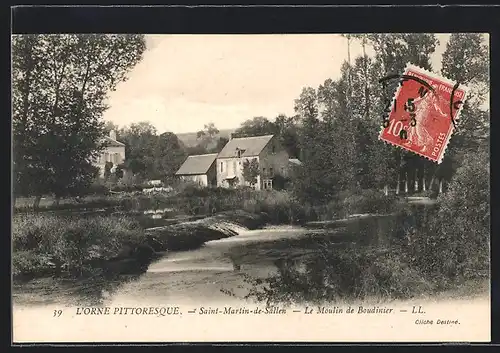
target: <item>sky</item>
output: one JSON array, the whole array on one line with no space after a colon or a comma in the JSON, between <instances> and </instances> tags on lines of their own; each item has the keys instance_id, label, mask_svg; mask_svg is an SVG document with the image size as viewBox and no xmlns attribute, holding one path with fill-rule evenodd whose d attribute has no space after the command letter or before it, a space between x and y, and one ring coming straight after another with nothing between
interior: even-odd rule
<instances>
[{"instance_id":1,"label":"sky","mask_svg":"<svg viewBox=\"0 0 500 353\"><path fill-rule=\"evenodd\" d=\"M147 120L154 125L159 133L170 131L176 133L195 132L202 129L206 123L213 122L218 129L236 128L244 121L260 115L272 119L280 114L293 115L294 99L298 98L303 87L310 86L316 88L328 78L337 79L340 75L341 63L347 59L347 40L338 34L221 35L146 35L146 49L142 61L131 70L127 80L117 85L116 90L110 93L108 103L110 107L104 114L103 118L120 126ZM440 61L448 40L449 34L436 34L439 44L431 59L434 71L441 69ZM361 45L352 41L351 46L351 59L362 54Z\"/></svg>"}]
</instances>

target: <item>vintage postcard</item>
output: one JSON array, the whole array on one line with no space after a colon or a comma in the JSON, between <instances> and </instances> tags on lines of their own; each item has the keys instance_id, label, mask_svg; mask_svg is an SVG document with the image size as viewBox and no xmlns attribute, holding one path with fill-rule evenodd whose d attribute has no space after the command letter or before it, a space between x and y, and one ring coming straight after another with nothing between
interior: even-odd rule
<instances>
[{"instance_id":1,"label":"vintage postcard","mask_svg":"<svg viewBox=\"0 0 500 353\"><path fill-rule=\"evenodd\" d=\"M12 123L13 151L12 281L13 343L156 342L490 342L490 175L489 35L479 33L338 34L222 35L65 34L12 35Z\"/></svg>"}]
</instances>

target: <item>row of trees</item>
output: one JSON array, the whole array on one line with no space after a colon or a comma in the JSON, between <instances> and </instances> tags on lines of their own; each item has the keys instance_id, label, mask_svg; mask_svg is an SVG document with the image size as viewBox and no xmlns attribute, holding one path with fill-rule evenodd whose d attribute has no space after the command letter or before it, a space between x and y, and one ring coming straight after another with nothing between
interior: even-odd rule
<instances>
[{"instance_id":1,"label":"row of trees","mask_svg":"<svg viewBox=\"0 0 500 353\"><path fill-rule=\"evenodd\" d=\"M113 130L117 132L117 139L126 145L126 160L122 167L126 170L129 177L134 177L135 180L158 179L163 179L167 176L172 176L186 157L188 153L184 145L177 137L174 133L168 132L159 134L154 126L148 122L142 122L134 123L128 126L120 128L111 122L107 122L105 129L106 132Z\"/></svg>"},{"instance_id":2,"label":"row of trees","mask_svg":"<svg viewBox=\"0 0 500 353\"><path fill-rule=\"evenodd\" d=\"M413 154L377 141L382 119L384 91L378 80L390 73L401 73L408 62L433 71L430 58L438 42L433 34L372 34L348 36L348 53L351 41L359 41L365 50L369 46L374 48L375 56L364 55L343 62L340 79L328 79L317 88L305 87L295 102L295 116L279 115L271 120L264 117L256 117L243 122L233 135L237 137L273 134L277 136L292 158L299 158L304 166L294 185L294 190L301 199L319 202L329 200L341 190L368 188L398 188L405 183L410 189L427 190L441 180L448 180L467 155L489 144L489 112L481 109L489 87L487 49L480 34L452 34L443 55L441 74L466 85L473 89L463 109L458 129L454 133L442 164L438 165ZM140 122L121 128L110 123L105 126L100 119L106 107L105 100L107 93L126 77L126 73L140 60L145 48L144 36L138 35L25 35L13 37L13 110L15 195L41 195L53 193L56 197L77 194L90 184L95 175L91 160L100 153L99 139L111 129L117 131L118 139L126 144L126 163L118 171L125 169L140 179L167 179L173 176L187 155L219 152L227 142L226 138L218 136L218 130L212 122L197 133L198 145L188 148L171 131L159 134L149 122Z\"/></svg>"},{"instance_id":3,"label":"row of trees","mask_svg":"<svg viewBox=\"0 0 500 353\"><path fill-rule=\"evenodd\" d=\"M299 158L304 164L294 186L297 196L305 200L323 202L329 200L341 190L358 190L362 188L383 188L387 194L390 189L412 191L442 190L444 181L449 181L466 156L473 155L479 149L487 149L489 145L489 111L481 109L489 89L488 62L488 51L481 34L451 34L442 58L441 75L468 86L472 89L462 111L458 127L454 132L443 162L439 165L410 152L387 145L378 140L384 108L384 96L394 92L385 91L378 79L392 73L401 74L408 61L432 72L431 57L438 42L434 34L372 34L368 35L347 35L348 51L352 40L362 44L364 54L343 63L340 78L336 80L328 79L317 88L305 87L295 102L295 116L278 115L273 121L262 116L244 121L232 136L239 137L272 134L277 135L292 158ZM365 51L369 45L374 49L375 56L368 56Z\"/></svg>"},{"instance_id":4,"label":"row of trees","mask_svg":"<svg viewBox=\"0 0 500 353\"><path fill-rule=\"evenodd\" d=\"M353 40L359 40L364 48L370 44L375 50L374 57L363 55L344 63L341 69L341 77L337 80L328 79L316 89L310 87L304 88L299 98L295 102L296 120L300 130L298 147L304 167L295 188L298 196L304 199L321 202L330 199L341 190L365 188L395 188L397 193L402 185L422 192L437 185L437 181L449 180L466 156L481 148L486 149L489 143L489 112L481 109L489 86L488 69L488 51L480 34L452 34L443 55L441 73L446 77L469 86L472 91L463 109L458 127L455 131L447 150L443 163L438 165L414 154L385 144L378 140L382 120L384 91L378 80L391 73L402 73L406 64L410 62L430 71L433 70L430 58L438 42L433 34L373 34L348 36L348 44Z\"/></svg>"}]
</instances>

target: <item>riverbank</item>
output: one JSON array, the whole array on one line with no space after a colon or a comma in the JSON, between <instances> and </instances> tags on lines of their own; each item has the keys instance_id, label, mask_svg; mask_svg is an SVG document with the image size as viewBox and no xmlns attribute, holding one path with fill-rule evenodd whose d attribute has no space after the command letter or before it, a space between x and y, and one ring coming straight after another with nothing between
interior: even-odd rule
<instances>
[{"instance_id":1,"label":"riverbank","mask_svg":"<svg viewBox=\"0 0 500 353\"><path fill-rule=\"evenodd\" d=\"M121 274L143 273L151 261L166 252L193 249L208 241L236 235L233 228L238 226L253 229L260 227L266 222L266 215L250 213L236 210L224 212L201 219L174 223L160 227L145 229L132 217L118 216L73 217L39 213L14 215L12 237L13 242L12 271L15 279L20 280L43 276L50 276L74 278L82 278L99 276L110 277Z\"/></svg>"},{"instance_id":2,"label":"riverbank","mask_svg":"<svg viewBox=\"0 0 500 353\"><path fill-rule=\"evenodd\" d=\"M372 190L366 190L334 200L327 205L315 206L300 203L289 191L258 191L243 189L203 188L186 187L180 191L147 195L136 193L115 194L81 201L77 204L64 202L55 206L44 205L44 212L31 212L22 204L17 207L13 219L13 273L16 278L45 275L80 277L92 276L100 272L106 274L143 271L159 252L184 250L196 248L208 241L234 235L230 228L239 225L252 229L268 224L304 224L311 221L327 221L358 212L389 211L399 208L400 200ZM229 228L223 224L230 222Z\"/></svg>"}]
</instances>

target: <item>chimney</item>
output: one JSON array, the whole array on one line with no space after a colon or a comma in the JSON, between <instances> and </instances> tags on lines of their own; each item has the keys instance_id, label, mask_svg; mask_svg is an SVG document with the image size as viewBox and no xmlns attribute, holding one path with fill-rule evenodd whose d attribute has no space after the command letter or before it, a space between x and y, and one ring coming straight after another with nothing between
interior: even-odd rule
<instances>
[{"instance_id":1,"label":"chimney","mask_svg":"<svg viewBox=\"0 0 500 353\"><path fill-rule=\"evenodd\" d=\"M109 134L109 137L114 140L116 140L116 134L115 130L111 130Z\"/></svg>"}]
</instances>

